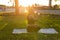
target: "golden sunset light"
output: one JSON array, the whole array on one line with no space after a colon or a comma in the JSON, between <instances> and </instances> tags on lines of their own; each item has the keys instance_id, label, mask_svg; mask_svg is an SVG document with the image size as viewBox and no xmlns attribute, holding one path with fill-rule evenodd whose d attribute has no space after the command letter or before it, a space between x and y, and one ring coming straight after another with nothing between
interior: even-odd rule
<instances>
[{"instance_id":1,"label":"golden sunset light","mask_svg":"<svg viewBox=\"0 0 60 40\"><path fill-rule=\"evenodd\" d=\"M48 2L50 1L46 0L47 1L40 0L19 0L19 5L26 6L30 6L36 3L37 4L44 5L48 6Z\"/></svg>"},{"instance_id":2,"label":"golden sunset light","mask_svg":"<svg viewBox=\"0 0 60 40\"><path fill-rule=\"evenodd\" d=\"M37 4L48 6L49 2L49 0L43 0L45 1L41 0L19 0L19 5L26 6L24 7L29 6L30 6L36 3ZM12 0L10 3L10 0L0 0L0 4L3 4L7 6L12 6L14 1L15 0ZM56 1L52 0L52 5L59 4L60 4L60 1L54 2Z\"/></svg>"}]
</instances>

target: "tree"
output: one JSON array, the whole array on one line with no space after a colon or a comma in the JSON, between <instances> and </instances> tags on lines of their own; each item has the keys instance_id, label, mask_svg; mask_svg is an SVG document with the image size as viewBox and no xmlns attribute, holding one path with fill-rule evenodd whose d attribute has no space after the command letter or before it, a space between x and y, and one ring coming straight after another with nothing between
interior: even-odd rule
<instances>
[{"instance_id":1,"label":"tree","mask_svg":"<svg viewBox=\"0 0 60 40\"><path fill-rule=\"evenodd\" d=\"M15 11L16 15L19 15L19 9L18 0L14 0L13 5L13 7L15 2ZM10 0L8 3L12 2L12 0Z\"/></svg>"},{"instance_id":2,"label":"tree","mask_svg":"<svg viewBox=\"0 0 60 40\"><path fill-rule=\"evenodd\" d=\"M49 6L51 9L52 1L52 0L49 0Z\"/></svg>"},{"instance_id":3,"label":"tree","mask_svg":"<svg viewBox=\"0 0 60 40\"><path fill-rule=\"evenodd\" d=\"M16 15L19 15L19 9L18 0L15 0L15 9Z\"/></svg>"},{"instance_id":4,"label":"tree","mask_svg":"<svg viewBox=\"0 0 60 40\"><path fill-rule=\"evenodd\" d=\"M52 0L49 0L49 6L51 9L52 4ZM59 0L54 0L56 2Z\"/></svg>"}]
</instances>

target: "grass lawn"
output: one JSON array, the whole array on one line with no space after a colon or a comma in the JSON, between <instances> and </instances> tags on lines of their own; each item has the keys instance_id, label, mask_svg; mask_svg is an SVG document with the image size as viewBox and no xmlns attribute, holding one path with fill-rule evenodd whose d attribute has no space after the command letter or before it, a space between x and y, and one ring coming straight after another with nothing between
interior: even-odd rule
<instances>
[{"instance_id":1,"label":"grass lawn","mask_svg":"<svg viewBox=\"0 0 60 40\"><path fill-rule=\"evenodd\" d=\"M59 34L51 34L53 35L49 34L51 35L47 34L35 33L31 33L23 34L25 33L21 34L12 34L13 29L18 28L27 28L27 19L26 15L20 14L22 15L16 16L0 16L0 40L60 40L60 20L60 15L48 14L40 14L38 17L37 24L38 24L40 28L55 28L59 33Z\"/></svg>"}]
</instances>

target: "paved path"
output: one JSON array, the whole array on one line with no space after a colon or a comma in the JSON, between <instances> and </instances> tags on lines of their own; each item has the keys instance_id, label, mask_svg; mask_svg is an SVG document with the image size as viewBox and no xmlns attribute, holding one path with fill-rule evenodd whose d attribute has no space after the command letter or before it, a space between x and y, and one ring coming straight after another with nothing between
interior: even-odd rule
<instances>
[{"instance_id":1,"label":"paved path","mask_svg":"<svg viewBox=\"0 0 60 40\"><path fill-rule=\"evenodd\" d=\"M45 13L56 14L60 14L60 10L34 10L40 13Z\"/></svg>"},{"instance_id":2,"label":"paved path","mask_svg":"<svg viewBox=\"0 0 60 40\"><path fill-rule=\"evenodd\" d=\"M45 13L56 14L60 14L60 10L33 10L41 13ZM4 11L1 12L15 12L15 9L13 8L9 8L8 10L8 8ZM22 9L18 9L21 11L19 12L24 12L24 10Z\"/></svg>"}]
</instances>

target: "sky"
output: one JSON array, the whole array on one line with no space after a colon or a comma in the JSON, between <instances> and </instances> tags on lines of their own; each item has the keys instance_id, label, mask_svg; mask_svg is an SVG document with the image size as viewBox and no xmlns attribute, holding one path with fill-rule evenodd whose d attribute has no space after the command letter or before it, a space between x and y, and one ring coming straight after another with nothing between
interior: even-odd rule
<instances>
[{"instance_id":1,"label":"sky","mask_svg":"<svg viewBox=\"0 0 60 40\"><path fill-rule=\"evenodd\" d=\"M2 4L8 6L12 6L12 3L14 2L11 2L9 3L10 0L0 0L0 4Z\"/></svg>"},{"instance_id":2,"label":"sky","mask_svg":"<svg viewBox=\"0 0 60 40\"><path fill-rule=\"evenodd\" d=\"M31 4L34 4L36 3L41 5L48 5L48 0L43 1L43 0L19 0L19 4L24 5L26 4L26 5L31 5ZM23 2L23 1L25 1ZM25 3L24 2L25 2Z\"/></svg>"},{"instance_id":3,"label":"sky","mask_svg":"<svg viewBox=\"0 0 60 40\"><path fill-rule=\"evenodd\" d=\"M19 0L19 5L26 6L31 5L35 3L42 5L44 5L48 6L48 4L49 0ZM11 3L10 0L0 0L0 4L2 4L8 6L12 6L13 4L13 0L12 1ZM54 0L52 2L53 5L56 4L60 4L60 1L58 1L55 3Z\"/></svg>"}]
</instances>

